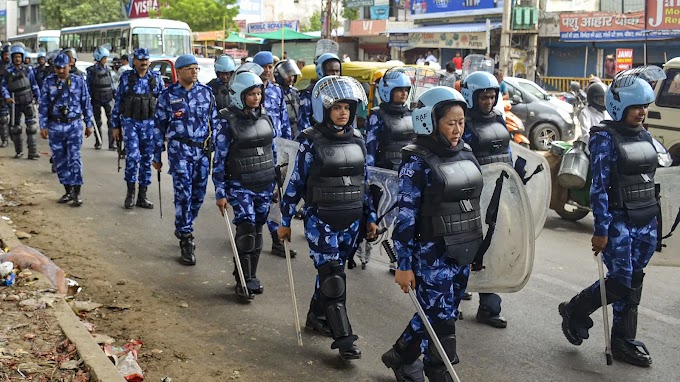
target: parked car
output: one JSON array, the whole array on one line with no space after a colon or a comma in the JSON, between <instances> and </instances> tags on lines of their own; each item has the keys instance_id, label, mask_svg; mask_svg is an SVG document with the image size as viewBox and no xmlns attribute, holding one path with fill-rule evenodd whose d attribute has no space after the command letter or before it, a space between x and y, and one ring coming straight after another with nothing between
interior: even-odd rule
<instances>
[{"instance_id":1,"label":"parked car","mask_svg":"<svg viewBox=\"0 0 680 382\"><path fill-rule=\"evenodd\" d=\"M575 134L575 127L573 115L573 106L549 94L534 82L525 79L505 76L504 80L507 85L512 107L512 112L520 118L524 124L533 149L544 151L549 150L552 141L559 140L567 141L573 139Z\"/></svg>"},{"instance_id":2,"label":"parked car","mask_svg":"<svg viewBox=\"0 0 680 382\"><path fill-rule=\"evenodd\" d=\"M149 70L157 71L160 72L166 87L171 84L177 82L177 75L174 64L176 57L171 58L155 59L149 64ZM216 77L216 73L214 69L214 60L207 58L196 58L200 69L198 73L198 83L206 84L211 80Z\"/></svg>"},{"instance_id":3,"label":"parked car","mask_svg":"<svg viewBox=\"0 0 680 382\"><path fill-rule=\"evenodd\" d=\"M673 165L680 165L680 124L677 122L680 121L680 57L669 60L664 66L664 70L666 74L666 79L662 81L657 81L655 89L655 101L649 106L647 118L645 124L651 134L667 148L673 160Z\"/></svg>"}]
</instances>

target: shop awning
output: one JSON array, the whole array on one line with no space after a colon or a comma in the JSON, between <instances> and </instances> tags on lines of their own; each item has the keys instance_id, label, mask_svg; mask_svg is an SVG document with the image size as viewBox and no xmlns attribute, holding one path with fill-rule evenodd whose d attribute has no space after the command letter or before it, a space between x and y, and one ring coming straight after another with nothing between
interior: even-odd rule
<instances>
[{"instance_id":1,"label":"shop awning","mask_svg":"<svg viewBox=\"0 0 680 382\"><path fill-rule=\"evenodd\" d=\"M389 33L462 33L485 32L487 29L487 23L459 23L457 24L449 24L425 26L402 29L397 29L389 30ZM490 23L490 29L493 30L502 28L501 23Z\"/></svg>"},{"instance_id":2,"label":"shop awning","mask_svg":"<svg viewBox=\"0 0 680 382\"><path fill-rule=\"evenodd\" d=\"M240 37L238 33L232 32L230 32L229 36L227 39L223 40L216 40L219 42L233 43L254 44L262 44L262 43L261 39L259 39L255 38L251 39Z\"/></svg>"},{"instance_id":3,"label":"shop awning","mask_svg":"<svg viewBox=\"0 0 680 382\"><path fill-rule=\"evenodd\" d=\"M276 31L265 33L250 33L246 35L250 36L263 39L272 40L281 40L282 38L285 40L316 40L318 37L314 37L301 33L297 32L289 28L284 27L283 33L281 29Z\"/></svg>"}]
</instances>

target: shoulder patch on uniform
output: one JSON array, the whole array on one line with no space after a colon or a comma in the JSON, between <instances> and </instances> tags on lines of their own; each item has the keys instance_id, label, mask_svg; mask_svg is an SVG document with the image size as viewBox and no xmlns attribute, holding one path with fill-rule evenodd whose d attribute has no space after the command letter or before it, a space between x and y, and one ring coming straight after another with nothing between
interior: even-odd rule
<instances>
[{"instance_id":1,"label":"shoulder patch on uniform","mask_svg":"<svg viewBox=\"0 0 680 382\"><path fill-rule=\"evenodd\" d=\"M401 166L401 168L399 172L399 177L403 176L411 178L414 174L415 172L413 169L406 166Z\"/></svg>"},{"instance_id":2,"label":"shoulder patch on uniform","mask_svg":"<svg viewBox=\"0 0 680 382\"><path fill-rule=\"evenodd\" d=\"M184 100L185 99L181 97L179 98L171 98L169 101L170 104L175 104L182 103Z\"/></svg>"}]
</instances>

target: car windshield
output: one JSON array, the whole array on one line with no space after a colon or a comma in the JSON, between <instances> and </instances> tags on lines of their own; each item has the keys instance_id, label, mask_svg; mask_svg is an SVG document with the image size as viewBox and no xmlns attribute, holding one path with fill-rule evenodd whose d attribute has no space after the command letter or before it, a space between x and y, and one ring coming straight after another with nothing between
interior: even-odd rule
<instances>
[{"instance_id":1,"label":"car windshield","mask_svg":"<svg viewBox=\"0 0 680 382\"><path fill-rule=\"evenodd\" d=\"M546 92L537 85L534 84L530 82L518 81L518 84L521 88L530 93L539 99L545 99L547 94Z\"/></svg>"},{"instance_id":2,"label":"car windshield","mask_svg":"<svg viewBox=\"0 0 680 382\"><path fill-rule=\"evenodd\" d=\"M199 70L198 77L198 81L203 84L206 84L213 79L217 77L214 69L214 65L212 64L199 64L200 72Z\"/></svg>"}]
</instances>

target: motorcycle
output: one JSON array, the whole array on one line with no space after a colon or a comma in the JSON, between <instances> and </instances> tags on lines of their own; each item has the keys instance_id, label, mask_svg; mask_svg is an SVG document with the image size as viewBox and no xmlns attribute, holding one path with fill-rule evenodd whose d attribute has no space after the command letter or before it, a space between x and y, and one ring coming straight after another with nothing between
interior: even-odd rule
<instances>
[{"instance_id":1,"label":"motorcycle","mask_svg":"<svg viewBox=\"0 0 680 382\"><path fill-rule=\"evenodd\" d=\"M552 192L550 202L550 209L554 210L562 219L573 221L577 221L585 217L591 212L590 203L590 189L592 181L590 170L589 151L586 143L588 136L583 140L578 140L573 143L562 141L553 141L550 149L545 155L550 167L552 182ZM657 140L652 137L654 146L657 152L658 167L670 167L673 159L667 149Z\"/></svg>"},{"instance_id":2,"label":"motorcycle","mask_svg":"<svg viewBox=\"0 0 680 382\"><path fill-rule=\"evenodd\" d=\"M518 144L527 148L531 147L529 139L525 135L525 128L523 123L519 117L518 117L510 111L512 107L511 103L506 100L502 102L504 102L505 120L508 132L509 132L514 142Z\"/></svg>"},{"instance_id":3,"label":"motorcycle","mask_svg":"<svg viewBox=\"0 0 680 382\"><path fill-rule=\"evenodd\" d=\"M582 89L580 83L576 81L570 81L570 91L562 94L558 97L562 100L569 103L573 106L574 110L574 117L578 118L581 110L587 107L587 96L586 92Z\"/></svg>"}]
</instances>

